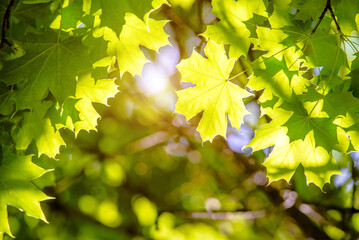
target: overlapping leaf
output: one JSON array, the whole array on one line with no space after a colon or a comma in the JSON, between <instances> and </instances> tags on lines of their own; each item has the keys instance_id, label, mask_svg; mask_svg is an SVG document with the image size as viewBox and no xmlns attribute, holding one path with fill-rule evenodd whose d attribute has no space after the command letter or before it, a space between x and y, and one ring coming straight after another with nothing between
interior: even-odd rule
<instances>
[{"instance_id":1,"label":"overlapping leaf","mask_svg":"<svg viewBox=\"0 0 359 240\"><path fill-rule=\"evenodd\" d=\"M116 56L119 67L122 75L126 71L134 75L140 75L144 64L148 61L140 48L141 45L157 52L160 47L169 44L168 39L168 35L164 32L163 28L167 21L156 21L152 19L148 19L148 25L133 14L128 13L125 18L126 22L121 33L118 38L115 33L109 30L105 31L104 36L105 40L109 41L107 53L110 55Z\"/></svg>"},{"instance_id":2,"label":"overlapping leaf","mask_svg":"<svg viewBox=\"0 0 359 240\"><path fill-rule=\"evenodd\" d=\"M260 90L265 89L260 99L262 101L266 101L272 98L273 94L284 99L288 99L292 95L291 80L294 76L294 72L286 71L287 68L285 60L280 61L275 58L270 58L265 61L262 68L256 69L253 75L248 82L248 86L253 90Z\"/></svg>"},{"instance_id":3,"label":"overlapping leaf","mask_svg":"<svg viewBox=\"0 0 359 240\"><path fill-rule=\"evenodd\" d=\"M298 140L285 144L276 146L269 156L263 164L267 169L267 175L270 182L282 179L284 179L289 182L291 178L300 164L302 165L307 179L307 183L313 183L319 187L323 187L325 183L330 182L330 177L334 174L340 174L338 167L332 155L321 147L317 147L313 144L316 140L314 139L313 132L306 135L304 140Z\"/></svg>"},{"instance_id":4,"label":"overlapping leaf","mask_svg":"<svg viewBox=\"0 0 359 240\"><path fill-rule=\"evenodd\" d=\"M351 35L352 34L353 30L357 30L357 22L356 17L358 12L357 10L359 7L359 2L354 0L343 0L336 2L338 3L335 7L334 12L340 26L342 32L347 35Z\"/></svg>"},{"instance_id":5,"label":"overlapping leaf","mask_svg":"<svg viewBox=\"0 0 359 240\"><path fill-rule=\"evenodd\" d=\"M59 41L58 36L49 32L47 35L39 36L29 36L26 41L17 43L24 49L25 53L22 57L3 62L3 67L0 73L0 80L9 85L16 85L18 90L14 92L12 99L16 102L16 110L31 109L43 99L47 96L49 90L57 101L61 104L70 96L74 96L76 88L76 77L80 71L92 67L88 60L86 49L82 44L80 38L70 38L63 41Z\"/></svg>"},{"instance_id":6,"label":"overlapping leaf","mask_svg":"<svg viewBox=\"0 0 359 240\"><path fill-rule=\"evenodd\" d=\"M299 19L305 21L312 19L317 20L324 9L326 5L327 0L295 0L291 2L292 6L297 12L295 15L295 19Z\"/></svg>"},{"instance_id":7,"label":"overlapping leaf","mask_svg":"<svg viewBox=\"0 0 359 240\"><path fill-rule=\"evenodd\" d=\"M60 146L65 144L59 132L55 130L51 123L50 119L44 117L46 113L53 103L49 102L43 102L45 103L35 105L33 109L29 112L25 113L23 120L22 127L18 129L14 136L15 143L18 150L26 150L31 142L34 140L38 149L38 155L45 154L54 158L59 151Z\"/></svg>"},{"instance_id":8,"label":"overlapping leaf","mask_svg":"<svg viewBox=\"0 0 359 240\"><path fill-rule=\"evenodd\" d=\"M256 26L269 26L265 18L267 14L264 2L261 0L247 0L241 1L223 0L225 1L217 0L213 0L212 3L213 9L212 11L221 21L213 25L208 26L206 31L203 35L208 38L209 38L218 43L230 44L231 46L229 54L230 57L238 57L242 55L246 56L248 52L251 43L256 42L255 38L249 38L255 34ZM251 25L250 30L246 27Z\"/></svg>"},{"instance_id":9,"label":"overlapping leaf","mask_svg":"<svg viewBox=\"0 0 359 240\"><path fill-rule=\"evenodd\" d=\"M349 145L349 139L347 139L344 131L332 123L333 119L311 117L307 110L303 107L299 101L292 100L291 103L286 102L281 105L281 108L275 108L268 111L273 119L270 123L263 126L255 131L255 136L247 146L252 147L254 151L274 146L274 150L264 162L270 182L282 179L289 181L300 164L303 166L307 179L308 183L312 182L318 186L323 187L325 183L330 181L331 175L340 173L332 154L333 148L345 152Z\"/></svg>"},{"instance_id":10,"label":"overlapping leaf","mask_svg":"<svg viewBox=\"0 0 359 240\"><path fill-rule=\"evenodd\" d=\"M191 82L197 86L176 92L179 98L176 107L176 112L185 115L188 120L203 111L203 115L197 129L200 133L203 141L211 140L217 135L225 136L227 127L227 115L233 127L239 128L243 120L243 116L247 113L243 103L243 98L248 97L250 94L245 90L230 81L229 76L237 59L233 58L228 59L224 51L223 45L218 45L210 40L205 48L205 52L208 59L206 59L194 51L190 58L181 62L177 67L181 74L183 82Z\"/></svg>"},{"instance_id":11,"label":"overlapping leaf","mask_svg":"<svg viewBox=\"0 0 359 240\"><path fill-rule=\"evenodd\" d=\"M127 0L120 0L122 1L114 0L100 0L102 12L101 17L101 26L108 27L112 29L118 36L122 31L123 25L127 22L125 19L125 14L130 13L135 14L139 19L143 19L146 23L148 20L148 13L154 9L159 7L159 6L168 2L165 0L143 0L139 3L135 1Z\"/></svg>"},{"instance_id":12,"label":"overlapping leaf","mask_svg":"<svg viewBox=\"0 0 359 240\"><path fill-rule=\"evenodd\" d=\"M96 129L97 121L100 116L93 107L92 102L96 102L101 103L107 105L107 99L114 96L118 92L117 85L115 84L113 79L102 79L95 81L91 76L89 72L84 74L80 75L76 91L76 97L80 99L75 105L76 109L79 111L79 115L80 121L74 122L74 127L76 135L81 129L89 131L90 130Z\"/></svg>"}]
</instances>

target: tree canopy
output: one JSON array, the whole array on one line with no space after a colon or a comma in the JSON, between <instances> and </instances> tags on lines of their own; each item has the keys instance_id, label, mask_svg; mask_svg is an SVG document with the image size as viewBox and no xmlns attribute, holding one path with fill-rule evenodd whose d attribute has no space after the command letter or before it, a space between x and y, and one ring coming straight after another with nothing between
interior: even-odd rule
<instances>
[{"instance_id":1,"label":"tree canopy","mask_svg":"<svg viewBox=\"0 0 359 240\"><path fill-rule=\"evenodd\" d=\"M359 138L359 62L358 58L359 34L359 2L355 0L139 0L5 0L0 3L1 42L0 54L0 238L39 239L304 239L353 239L359 236L358 164Z\"/></svg>"}]
</instances>

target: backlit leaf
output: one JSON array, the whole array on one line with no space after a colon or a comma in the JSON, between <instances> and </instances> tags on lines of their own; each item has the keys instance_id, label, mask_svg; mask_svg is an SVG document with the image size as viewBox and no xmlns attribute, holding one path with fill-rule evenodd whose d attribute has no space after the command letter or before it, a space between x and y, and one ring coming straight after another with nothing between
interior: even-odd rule
<instances>
[{"instance_id":1,"label":"backlit leaf","mask_svg":"<svg viewBox=\"0 0 359 240\"><path fill-rule=\"evenodd\" d=\"M227 127L227 115L233 127L239 128L247 111L244 106L242 99L250 95L248 92L230 81L229 77L236 59L232 58L228 59L225 54L223 45L218 45L210 40L205 48L205 52L208 59L206 59L194 51L190 58L181 62L178 66L183 82L191 82L197 86L176 92L179 98L176 107L176 112L185 115L188 120L203 111L203 115L197 129L200 133L203 141L211 140L217 135L225 136Z\"/></svg>"},{"instance_id":2,"label":"backlit leaf","mask_svg":"<svg viewBox=\"0 0 359 240\"><path fill-rule=\"evenodd\" d=\"M0 229L1 239L3 233L6 233L12 237L8 220L7 206L11 205L23 211L28 215L42 220L46 222L46 219L43 213L39 202L51 198L47 196L30 181L39 177L46 172L45 170L32 163L32 155L19 156L12 153L8 147L3 147L2 165L0 169L1 182L0 187Z\"/></svg>"}]
</instances>

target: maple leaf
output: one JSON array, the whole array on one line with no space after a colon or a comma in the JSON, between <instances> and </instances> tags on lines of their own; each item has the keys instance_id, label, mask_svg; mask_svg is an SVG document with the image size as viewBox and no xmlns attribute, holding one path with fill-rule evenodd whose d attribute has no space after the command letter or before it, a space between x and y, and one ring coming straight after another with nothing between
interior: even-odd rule
<instances>
[{"instance_id":1,"label":"maple leaf","mask_svg":"<svg viewBox=\"0 0 359 240\"><path fill-rule=\"evenodd\" d=\"M359 151L359 123L357 123L353 125L347 129L348 135L349 133L351 143L356 151Z\"/></svg>"},{"instance_id":2,"label":"maple leaf","mask_svg":"<svg viewBox=\"0 0 359 240\"><path fill-rule=\"evenodd\" d=\"M292 5L296 10L295 19L299 19L305 21L311 19L315 19L316 21L319 17L319 16L324 9L326 5L326 0L294 0L292 1Z\"/></svg>"},{"instance_id":3,"label":"maple leaf","mask_svg":"<svg viewBox=\"0 0 359 240\"><path fill-rule=\"evenodd\" d=\"M335 118L323 117L317 117L322 110L328 104L321 104L314 100L319 98L317 95L321 96L320 100L326 97L319 94L314 95L312 89L308 88L309 96L304 95L298 96L292 93L291 100L280 103L274 103L279 99L272 98L273 103L264 102L264 112L273 119L270 123L264 125L255 131L255 136L246 147L250 147L255 151L274 146L274 150L269 155L263 164L267 167L267 172L270 182L282 179L289 181L300 164L303 166L308 182L312 182L321 187L330 180L331 175L340 173L332 154L332 150L336 150L345 153L349 146L349 140L345 131L334 123ZM313 103L306 105L301 102L313 97ZM316 106L320 106L319 111L315 111ZM338 112L345 113L339 107ZM353 136L356 142L356 136Z\"/></svg>"},{"instance_id":4,"label":"maple leaf","mask_svg":"<svg viewBox=\"0 0 359 240\"><path fill-rule=\"evenodd\" d=\"M148 20L148 25L133 14L127 13L125 17L126 23L123 28L121 33L118 38L114 32L107 29L104 34L104 39L109 41L107 52L108 55L116 56L121 73L122 74L127 71L133 75L140 75L144 64L148 61L140 48L141 45L157 52L160 47L169 44L168 35L164 32L163 28L167 21L158 21L151 19Z\"/></svg>"},{"instance_id":5,"label":"maple leaf","mask_svg":"<svg viewBox=\"0 0 359 240\"><path fill-rule=\"evenodd\" d=\"M82 44L80 38L71 37L63 41L59 41L56 34L48 33L47 35L37 36L30 35L26 41L17 43L26 51L23 56L15 59L3 62L3 67L0 72L0 80L8 85L12 85L16 84L18 90L13 93L12 98L15 101L17 110L31 109L43 99L47 96L48 89L61 105L67 97L75 95L76 83L76 77L81 70L88 69L92 66L87 60L88 58L86 49Z\"/></svg>"},{"instance_id":6,"label":"maple leaf","mask_svg":"<svg viewBox=\"0 0 359 240\"><path fill-rule=\"evenodd\" d=\"M225 136L227 127L227 115L233 127L239 128L243 120L243 116L248 113L243 103L242 99L251 95L248 92L230 81L229 76L233 68L236 58L227 59L223 45L219 45L210 40L205 48L205 52L208 59L206 59L196 52L193 52L192 56L188 59L183 61L178 65L178 69L182 76L182 82L191 82L197 86L176 92L178 96L175 112L185 115L189 120L203 110L203 115L200 121L197 129L200 133L203 141L211 140L217 135Z\"/></svg>"},{"instance_id":7,"label":"maple leaf","mask_svg":"<svg viewBox=\"0 0 359 240\"><path fill-rule=\"evenodd\" d=\"M341 47L342 41L339 36L339 34L336 35L317 30L315 34L310 37L306 42L306 57L309 67L323 67L320 71L320 76L327 76L327 79L320 79L325 81L332 86L338 85L333 79L333 77L338 75L339 70L341 66L348 66L347 57L345 53ZM331 84L330 81L334 81ZM341 83L341 81L338 82Z\"/></svg>"},{"instance_id":8,"label":"maple leaf","mask_svg":"<svg viewBox=\"0 0 359 240\"><path fill-rule=\"evenodd\" d=\"M206 32L202 34L208 39L209 38L218 43L230 44L231 46L229 53L229 57L238 57L242 55L246 56L248 52L250 44L256 42L254 38L249 37L254 34L252 27L251 31L247 29L247 25L254 25L253 27L258 26L255 24L261 25L265 25L265 18L267 15L264 3L260 0L247 0L241 1L223 0L213 0L212 3L213 9L212 11L221 21L213 25L208 26Z\"/></svg>"},{"instance_id":9,"label":"maple leaf","mask_svg":"<svg viewBox=\"0 0 359 240\"><path fill-rule=\"evenodd\" d=\"M61 10L61 14L59 16L59 23L61 22L61 29L65 29L66 30L71 29L75 29L77 26L79 21L82 17L83 13L83 5L84 5L82 1L73 1L66 7Z\"/></svg>"},{"instance_id":10,"label":"maple leaf","mask_svg":"<svg viewBox=\"0 0 359 240\"><path fill-rule=\"evenodd\" d=\"M92 102L96 102L101 103L107 105L107 99L114 96L118 92L117 85L115 84L113 79L100 79L96 81L92 78L90 72L85 72L79 76L76 91L76 98L81 99L74 105L79 112L80 121L74 122L74 127L76 135L82 129L89 131L90 130L96 129L97 121L100 116L93 107Z\"/></svg>"},{"instance_id":11,"label":"maple leaf","mask_svg":"<svg viewBox=\"0 0 359 240\"><path fill-rule=\"evenodd\" d=\"M353 30L353 29L357 29L357 22L356 17L358 12L357 9L359 9L359 2L355 0L342 0L337 2L338 4L335 6L334 11L336 17L339 25L343 34L347 35L351 35Z\"/></svg>"},{"instance_id":12,"label":"maple leaf","mask_svg":"<svg viewBox=\"0 0 359 240\"><path fill-rule=\"evenodd\" d=\"M265 89L261 97L260 96L260 101L266 101L272 99L272 96L275 95L280 97L284 99L290 99L292 91L290 84L290 80L291 80L295 73L296 72L285 71L287 68L284 58L280 61L275 58L265 58L264 64L260 66L254 71L254 75L249 78L248 87L253 90L260 90Z\"/></svg>"},{"instance_id":13,"label":"maple leaf","mask_svg":"<svg viewBox=\"0 0 359 240\"><path fill-rule=\"evenodd\" d=\"M31 142L33 139L37 147L39 156L42 154L46 154L50 157L54 158L59 151L60 146L65 144L59 132L55 130L51 123L50 119L45 117L46 113L53 103L48 101L34 106L33 110L24 114L24 118L23 120L22 127L18 129L14 136L14 139L16 143L16 148L19 150L26 150Z\"/></svg>"},{"instance_id":14,"label":"maple leaf","mask_svg":"<svg viewBox=\"0 0 359 240\"><path fill-rule=\"evenodd\" d=\"M324 184L330 181L330 177L334 174L341 174L335 161L331 154L329 154L323 147L317 147L312 143L315 142L313 131L302 140L298 140L281 145L275 146L273 150L263 164L267 169L267 176L270 182L282 179L285 179L288 183L291 178L300 164L303 166L305 174L307 178L307 183L311 182L322 188Z\"/></svg>"},{"instance_id":15,"label":"maple leaf","mask_svg":"<svg viewBox=\"0 0 359 240\"><path fill-rule=\"evenodd\" d=\"M120 0L122 1L114 0L101 0L101 7L102 11L101 18L101 26L105 26L110 28L118 34L120 34L125 23L125 15L128 13L132 13L136 15L139 19L143 19L147 24L149 12L163 4L168 4L166 0L142 0L140 4L134 1L130 0Z\"/></svg>"},{"instance_id":16,"label":"maple leaf","mask_svg":"<svg viewBox=\"0 0 359 240\"><path fill-rule=\"evenodd\" d=\"M343 92L337 89L333 92L326 94L321 94L312 88L308 88L308 92L300 97L302 101L314 102L318 102L317 106L321 106L321 111L323 111L327 116L331 118L335 118L341 116L345 116L353 109L359 105L359 99L355 97L349 92Z\"/></svg>"},{"instance_id":17,"label":"maple leaf","mask_svg":"<svg viewBox=\"0 0 359 240\"><path fill-rule=\"evenodd\" d=\"M249 30L251 34L250 37L253 38L258 38L257 32L256 31L258 26L266 27L267 28L271 28L271 26L268 20L268 18L254 13L252 18L248 20L243 22L246 26L248 30Z\"/></svg>"},{"instance_id":18,"label":"maple leaf","mask_svg":"<svg viewBox=\"0 0 359 240\"><path fill-rule=\"evenodd\" d=\"M79 117L80 113L77 109L76 106L77 102L81 99L72 98L68 98L61 107L58 107L54 105L50 108L46 114L47 118L51 119L51 123L56 129L65 128L63 127L73 130L74 128L73 123L80 121L81 121L80 116Z\"/></svg>"},{"instance_id":19,"label":"maple leaf","mask_svg":"<svg viewBox=\"0 0 359 240\"><path fill-rule=\"evenodd\" d=\"M287 134L291 142L295 140L300 139L304 140L308 134L313 133L312 142L313 146L317 147L320 146L330 153L332 150L336 150L346 152L348 145L343 143L339 144L339 139L342 131L338 125L334 124L334 118L312 116L313 111L313 107L311 105L309 106L310 112L304 107L302 102L297 99L296 96L293 96L291 102L283 102L279 108L292 112L291 116L287 119L283 125L288 129ZM277 113L276 118L281 118ZM314 108L316 105L314 103Z\"/></svg>"},{"instance_id":20,"label":"maple leaf","mask_svg":"<svg viewBox=\"0 0 359 240\"><path fill-rule=\"evenodd\" d=\"M2 165L0 168L0 174L1 178L0 185L0 234L2 239L2 233L6 233L11 236L12 236L9 225L8 220L7 206L10 205L22 210L28 215L42 220L47 222L40 205L40 201L41 201L53 198L47 196L37 187L30 182L39 177L47 171L37 166L31 161L32 157L31 155L21 156L12 154L9 147L3 146Z\"/></svg>"},{"instance_id":21,"label":"maple leaf","mask_svg":"<svg viewBox=\"0 0 359 240\"><path fill-rule=\"evenodd\" d=\"M319 187L323 187L325 183L330 181L330 177L334 174L340 174L338 167L330 151L329 152L321 146L317 146L318 136L315 137L315 131L310 131L305 135L303 139L298 139L291 141L289 137L287 136L289 129L283 125L291 115L291 113L280 108L271 110L271 116L274 119L269 123L264 125L255 131L255 137L244 147L251 147L255 151L274 146L274 150L269 155L263 164L267 169L267 176L270 182L285 179L288 183L300 164L303 166L308 183L312 182ZM340 138L342 144L348 147L348 142ZM302 134L301 128L297 131ZM343 131L340 133L346 135Z\"/></svg>"}]
</instances>

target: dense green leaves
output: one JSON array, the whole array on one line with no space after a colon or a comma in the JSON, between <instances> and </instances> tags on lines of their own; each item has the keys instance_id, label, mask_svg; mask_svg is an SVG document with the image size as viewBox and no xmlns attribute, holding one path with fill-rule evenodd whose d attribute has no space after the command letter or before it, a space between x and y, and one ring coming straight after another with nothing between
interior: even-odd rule
<instances>
[{"instance_id":1,"label":"dense green leaves","mask_svg":"<svg viewBox=\"0 0 359 240\"><path fill-rule=\"evenodd\" d=\"M3 68L0 74L0 80L4 82L8 85L16 85L18 89L11 99L15 101L17 110L34 109L34 105L38 104L47 94L48 89L61 105L68 96L74 96L76 87L76 77L80 71L91 67L87 56L86 51L79 38L69 38L62 42L58 41L58 36L51 33L41 36L28 36L28 41L24 42L18 42L25 54L22 57L7 61L3 64Z\"/></svg>"},{"instance_id":2,"label":"dense green leaves","mask_svg":"<svg viewBox=\"0 0 359 240\"><path fill-rule=\"evenodd\" d=\"M229 57L252 58L254 51L263 50L260 58L245 67L241 74L251 72L247 86L250 90L260 91L259 103L263 106L262 112L272 120L258 129L249 145L255 151L274 146L273 151L264 163L270 181L285 179L289 181L299 165L303 166L308 182L312 182L321 187L330 180L331 175L339 172L332 154L333 150L345 153L351 151L350 142L357 148L356 128L358 99L346 90L351 81L347 76L353 59L348 48L355 51L357 43L344 36L357 30L354 19L356 14L349 9L346 15L342 3L333 2L331 6L338 15L334 20L326 1L277 1L270 3L263 1L228 1L212 1L213 13L219 18L219 22L209 26L203 36L219 43L229 44ZM211 135L223 134L223 127L214 121L205 122L201 120L198 130L202 134L209 129L222 129ZM312 30L325 8L327 12L315 30ZM186 76L187 69L183 69L181 63L178 68L182 75ZM336 27L336 19L344 27L343 31ZM179 104L187 98L179 93ZM192 117L187 111L179 110L188 117ZM355 91L356 82L351 87ZM206 56L210 55L206 47ZM353 64L353 71L358 68ZM207 92L203 88L202 95ZM197 100L204 104L205 100ZM353 80L357 78L355 72ZM219 106L217 112L221 111ZM188 81L184 76L184 81Z\"/></svg>"},{"instance_id":3,"label":"dense green leaves","mask_svg":"<svg viewBox=\"0 0 359 240\"><path fill-rule=\"evenodd\" d=\"M218 135L225 137L230 134L229 126L239 129L248 113L245 105L252 101L261 106L262 117L258 126L254 125L255 135L248 145L254 152L270 148L271 152L264 162L270 182L282 179L289 181L298 169L303 169L308 181L323 188L333 174L340 174L334 155L338 152L345 154L359 149L359 107L358 90L359 68L357 50L358 3L354 0L333 1L317 0L270 1L264 0L212 0L212 13L218 19L213 21L202 15L203 9L199 10L204 27L199 27L194 32L200 36L189 40L187 44L198 41L197 48L188 59L182 60L177 67L184 83L194 85L177 92L178 99L175 112L182 114L189 120L202 113L197 129L204 141L211 141ZM100 116L96 104L108 105L107 101L118 93L118 85L126 75L141 76L143 67L161 47L170 44L169 35L173 36L171 25L165 16L170 16L180 28L190 25L190 20L177 19L175 8L165 0L142 0L137 2L129 0L103 0L99 1L79 0L61 1L39 0L15 0L10 16L4 16L10 1L0 2L1 21L10 21L2 33L0 76L0 124L3 153L1 157L0 178L0 232L11 235L7 217L7 204L22 209L29 215L45 220L38 202L49 198L30 182L47 171L30 162L32 158L58 158L68 139L78 135L81 130L95 130ZM150 220L144 220L141 216L141 206L153 206L144 198L140 206L134 201L133 206L141 224L151 226L156 222L156 209L152 213ZM174 1L174 6L191 6L193 1L181 3ZM64 134L72 131L71 137ZM132 107L129 102L126 111Z\"/></svg>"},{"instance_id":4,"label":"dense green leaves","mask_svg":"<svg viewBox=\"0 0 359 240\"><path fill-rule=\"evenodd\" d=\"M46 172L31 162L32 155L23 155L29 153L44 158L44 155L54 158L59 156L61 146L66 145L61 129L66 128L75 132L76 137L81 130L95 130L100 116L92 103L107 104L107 100L118 92L118 87L115 83L116 72L136 74L141 74L143 66L148 61L140 47L145 47L156 52L162 46L169 44L168 37L163 28L167 21L157 21L149 18L151 12L168 1L143 1L139 4L132 1L88 1L84 0L66 1L38 1L16 1L9 16L4 17L12 23L6 28L2 46L0 71L1 101L0 109L3 132L1 142L5 150L3 154L0 181L0 201L1 205L0 220L0 232L11 235L7 219L7 204L25 211L28 215L45 220L38 201L49 199L38 189L34 187L30 181ZM2 21L10 1L3 1L0 8Z\"/></svg>"}]
</instances>

